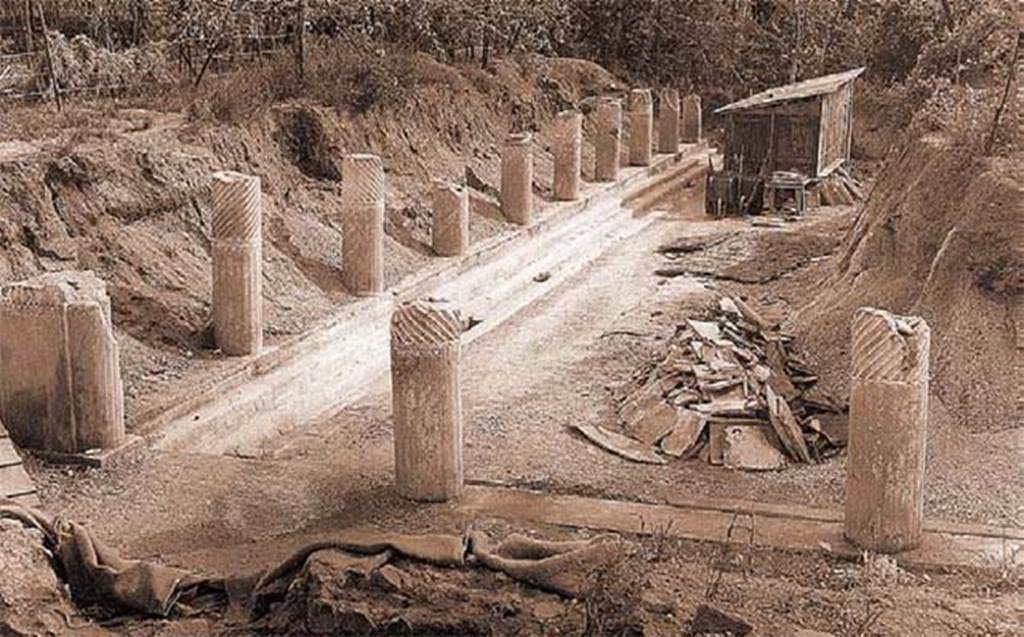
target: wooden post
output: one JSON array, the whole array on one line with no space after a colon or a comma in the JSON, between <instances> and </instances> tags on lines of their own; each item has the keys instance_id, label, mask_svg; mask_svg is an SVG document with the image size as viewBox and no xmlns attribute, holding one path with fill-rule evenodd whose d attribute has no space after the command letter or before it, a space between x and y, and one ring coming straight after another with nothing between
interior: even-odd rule
<instances>
[{"instance_id":1,"label":"wooden post","mask_svg":"<svg viewBox=\"0 0 1024 637\"><path fill-rule=\"evenodd\" d=\"M928 403L930 330L921 318L897 316L874 308L861 308L856 313L852 326L849 443L847 467L844 530L846 538L858 547L875 552L892 553L913 548L922 540L923 494Z\"/></svg>"},{"instance_id":2,"label":"wooden post","mask_svg":"<svg viewBox=\"0 0 1024 637\"><path fill-rule=\"evenodd\" d=\"M298 65L300 79L305 80L305 62L306 50L305 43L306 7L307 5L306 0L300 0L298 10L296 30L297 61Z\"/></svg>"},{"instance_id":3,"label":"wooden post","mask_svg":"<svg viewBox=\"0 0 1024 637\"><path fill-rule=\"evenodd\" d=\"M24 16L26 40L26 51L31 52L34 50L32 28L32 22L33 4L32 0L24 0Z\"/></svg>"},{"instance_id":4,"label":"wooden post","mask_svg":"<svg viewBox=\"0 0 1024 637\"><path fill-rule=\"evenodd\" d=\"M43 39L48 70L53 89L58 111L62 111L63 104L57 79L55 72L44 12L42 6L37 4L36 6L41 24Z\"/></svg>"}]
</instances>

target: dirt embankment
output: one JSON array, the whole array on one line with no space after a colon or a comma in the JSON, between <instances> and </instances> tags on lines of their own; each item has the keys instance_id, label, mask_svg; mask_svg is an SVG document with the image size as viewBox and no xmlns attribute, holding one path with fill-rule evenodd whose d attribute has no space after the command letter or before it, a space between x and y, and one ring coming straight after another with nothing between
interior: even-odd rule
<instances>
[{"instance_id":1,"label":"dirt embankment","mask_svg":"<svg viewBox=\"0 0 1024 637\"><path fill-rule=\"evenodd\" d=\"M500 143L507 130L523 128L538 131L535 148L535 189L541 206L549 197L552 168L547 125L556 111L579 104L586 111L591 97L623 88L597 65L575 60L536 58L497 61L487 69L447 67L423 56L416 58L413 97L398 108L355 114L306 103L281 103L237 126L192 122L182 114L135 110L101 110L80 106L79 123L41 139L33 133L0 144L0 283L63 269L93 269L108 283L122 354L130 417L144 407L166 381L176 382L191 370L215 365L210 332L209 174L218 170L238 170L260 176L263 184L265 308L269 341L300 332L349 298L341 283L340 156L348 152L371 152L383 156L388 179L385 258L387 284L393 284L431 259L429 243L431 178L463 179L468 169L478 190L496 192L500 173ZM507 228L492 206L474 206L470 232L474 241ZM584 166L593 149L584 145Z\"/></svg>"},{"instance_id":2,"label":"dirt embankment","mask_svg":"<svg viewBox=\"0 0 1024 637\"><path fill-rule=\"evenodd\" d=\"M793 322L810 355L840 384L848 382L850 325L855 308L865 305L924 317L932 329L931 361L932 393L961 424L973 430L998 430L1024 425L1024 397L1019 386L1024 360L1024 170L1019 157L979 161L939 136L918 139L888 165L842 246L836 268L821 295L799 310Z\"/></svg>"}]
</instances>

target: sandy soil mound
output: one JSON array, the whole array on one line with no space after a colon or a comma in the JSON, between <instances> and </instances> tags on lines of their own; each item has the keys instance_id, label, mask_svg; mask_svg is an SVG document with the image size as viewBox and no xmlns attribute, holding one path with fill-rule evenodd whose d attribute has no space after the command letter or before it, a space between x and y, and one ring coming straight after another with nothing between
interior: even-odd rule
<instances>
[{"instance_id":1,"label":"sandy soil mound","mask_svg":"<svg viewBox=\"0 0 1024 637\"><path fill-rule=\"evenodd\" d=\"M430 190L432 178L460 179L472 172L480 190L496 189L500 175L500 143L507 130L520 127L537 131L535 150L535 189L543 201L550 191L552 167L547 126L558 110L577 104L586 110L589 98L622 87L598 65L576 60L535 58L497 60L488 69L448 67L421 55L415 60L416 86L413 98L400 107L357 114L302 102L280 104L236 126L190 121L182 114L134 110L82 112L79 123L48 139L17 139L0 143L0 283L61 269L93 269L108 283L120 343L129 418L138 413L165 382L174 382L202 360L216 366L209 326L211 289L208 178L215 170L238 170L260 176L263 182L265 307L269 340L302 332L349 298L341 283L340 155L350 152L371 152L383 156L388 179L385 261L388 286L429 262ZM473 242L510 227L493 215L474 214L470 225Z\"/></svg>"},{"instance_id":2,"label":"sandy soil mound","mask_svg":"<svg viewBox=\"0 0 1024 637\"><path fill-rule=\"evenodd\" d=\"M942 137L930 136L914 142L902 155L891 161L846 239L830 281L821 286L822 294L797 312L792 325L807 345L808 353L840 386L848 382L850 326L854 310L863 305L924 317L932 329L932 392L963 426L976 430L996 430L1024 425L1024 398L1020 386L1024 339L1022 313L1024 286L1024 173L1019 157L980 162Z\"/></svg>"},{"instance_id":3,"label":"sandy soil mound","mask_svg":"<svg viewBox=\"0 0 1024 637\"><path fill-rule=\"evenodd\" d=\"M0 606L0 635L18 636L27 635L62 635L72 633L67 623L74 614L66 592L53 571L41 534L27 529L18 522L10 520L0 520Z\"/></svg>"}]
</instances>

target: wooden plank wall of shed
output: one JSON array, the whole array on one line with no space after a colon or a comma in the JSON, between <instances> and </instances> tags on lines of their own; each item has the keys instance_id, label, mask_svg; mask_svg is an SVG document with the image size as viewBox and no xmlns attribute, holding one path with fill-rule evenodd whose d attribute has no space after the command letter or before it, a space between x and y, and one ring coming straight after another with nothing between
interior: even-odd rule
<instances>
[{"instance_id":1,"label":"wooden plank wall of shed","mask_svg":"<svg viewBox=\"0 0 1024 637\"><path fill-rule=\"evenodd\" d=\"M850 146L851 108L852 83L848 83L836 92L823 96L822 105L821 128L820 136L822 140L818 164L819 168L818 176L825 176L849 158Z\"/></svg>"},{"instance_id":2,"label":"wooden plank wall of shed","mask_svg":"<svg viewBox=\"0 0 1024 637\"><path fill-rule=\"evenodd\" d=\"M821 98L815 97L797 101L783 103L760 109L748 109L730 114L726 144L725 169L755 176L762 168L767 172L778 170L797 171L813 176L818 172L821 106Z\"/></svg>"}]
</instances>

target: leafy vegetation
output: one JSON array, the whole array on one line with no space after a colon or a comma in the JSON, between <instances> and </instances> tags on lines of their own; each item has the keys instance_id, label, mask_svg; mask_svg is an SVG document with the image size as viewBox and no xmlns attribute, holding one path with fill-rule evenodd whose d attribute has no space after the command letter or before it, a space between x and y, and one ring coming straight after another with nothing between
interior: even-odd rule
<instances>
[{"instance_id":1,"label":"leafy vegetation","mask_svg":"<svg viewBox=\"0 0 1024 637\"><path fill-rule=\"evenodd\" d=\"M733 100L770 86L856 66L867 66L867 80L884 92L897 120L905 126L924 103L932 124L979 102L983 105L995 99L1016 39L1015 0L289 0L147 0L66 0L47 2L52 24L69 36L79 32L116 49L152 41L189 42L179 57L198 84L215 55L252 54L254 49L296 47L301 13L306 34L339 42L340 46L323 45L340 56L336 61L310 62L310 74L329 77L328 86L344 81L350 90L331 92L328 102L344 101L358 111L401 100L409 81L394 50L425 52L451 64L476 64L486 69L494 57L523 52L591 58L631 81L671 85L701 93L709 105ZM273 95L316 86L324 82L295 83L274 75Z\"/></svg>"}]
</instances>

